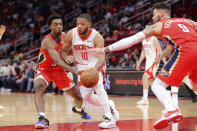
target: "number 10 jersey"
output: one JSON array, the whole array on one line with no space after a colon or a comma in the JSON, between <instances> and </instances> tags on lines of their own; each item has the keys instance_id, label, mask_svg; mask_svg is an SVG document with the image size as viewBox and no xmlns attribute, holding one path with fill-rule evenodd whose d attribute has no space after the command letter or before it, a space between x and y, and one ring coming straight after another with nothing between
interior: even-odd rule
<instances>
[{"instance_id":1,"label":"number 10 jersey","mask_svg":"<svg viewBox=\"0 0 197 131\"><path fill-rule=\"evenodd\" d=\"M78 70L84 70L92 68L96 65L97 61L98 61L97 54L91 53L92 52L87 52L87 49L94 48L95 48L94 43L94 39L97 33L98 33L95 29L91 29L89 35L86 39L82 39L79 34L77 28L77 27L72 29L73 36L72 37L72 46L73 54L77 63Z\"/></svg>"}]
</instances>

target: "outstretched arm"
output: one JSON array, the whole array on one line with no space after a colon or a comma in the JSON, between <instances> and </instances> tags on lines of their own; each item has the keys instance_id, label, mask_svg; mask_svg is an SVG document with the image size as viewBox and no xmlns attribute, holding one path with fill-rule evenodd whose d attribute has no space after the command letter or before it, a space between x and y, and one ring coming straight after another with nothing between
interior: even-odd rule
<instances>
[{"instance_id":1,"label":"outstretched arm","mask_svg":"<svg viewBox=\"0 0 197 131\"><path fill-rule=\"evenodd\" d=\"M78 74L78 72L68 65L61 59L60 54L56 51L55 46L56 48L56 44L50 39L44 39L42 43L42 46L43 44L45 50L47 50L51 58L54 60L55 64L63 68L64 70L69 71L75 74Z\"/></svg>"},{"instance_id":2,"label":"outstretched arm","mask_svg":"<svg viewBox=\"0 0 197 131\"><path fill-rule=\"evenodd\" d=\"M0 25L0 41L6 29L6 26L4 25Z\"/></svg>"},{"instance_id":3,"label":"outstretched arm","mask_svg":"<svg viewBox=\"0 0 197 131\"><path fill-rule=\"evenodd\" d=\"M98 48L88 50L91 52L100 53L102 53L116 51L117 51L121 50L126 49L140 42L145 39L145 38L150 36L152 35L156 35L156 36L160 35L161 30L162 26L162 22L159 22L153 25L149 26L148 26L142 31L141 31L138 33L132 36L128 37L116 42L115 43L104 48L100 48L100 49Z\"/></svg>"},{"instance_id":4,"label":"outstretched arm","mask_svg":"<svg viewBox=\"0 0 197 131\"><path fill-rule=\"evenodd\" d=\"M105 48L105 52L117 51L125 49L130 47L140 42L145 39L145 38L153 35L158 35L156 36L160 35L161 30L162 26L162 23L160 22L157 23L150 26L146 26L146 28L142 31L134 35L123 39Z\"/></svg>"}]
</instances>

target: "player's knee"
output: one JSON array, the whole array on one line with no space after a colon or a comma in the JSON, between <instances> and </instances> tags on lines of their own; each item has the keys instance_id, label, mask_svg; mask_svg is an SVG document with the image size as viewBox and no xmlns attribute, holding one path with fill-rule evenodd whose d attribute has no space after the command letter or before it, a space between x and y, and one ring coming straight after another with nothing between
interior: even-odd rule
<instances>
[{"instance_id":1,"label":"player's knee","mask_svg":"<svg viewBox=\"0 0 197 131\"><path fill-rule=\"evenodd\" d=\"M38 82L34 82L35 93L39 93L40 91L40 93L45 91L45 89L43 85L41 84L43 83Z\"/></svg>"}]
</instances>

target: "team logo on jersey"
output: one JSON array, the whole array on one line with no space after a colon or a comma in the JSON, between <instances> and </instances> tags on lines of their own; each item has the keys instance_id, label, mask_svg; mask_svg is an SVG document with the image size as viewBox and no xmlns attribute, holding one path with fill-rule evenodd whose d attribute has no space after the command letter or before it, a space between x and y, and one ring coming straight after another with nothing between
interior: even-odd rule
<instances>
[{"instance_id":1,"label":"team logo on jersey","mask_svg":"<svg viewBox=\"0 0 197 131\"><path fill-rule=\"evenodd\" d=\"M160 74L164 77L169 77L169 73L163 68L162 69L160 72Z\"/></svg>"}]
</instances>

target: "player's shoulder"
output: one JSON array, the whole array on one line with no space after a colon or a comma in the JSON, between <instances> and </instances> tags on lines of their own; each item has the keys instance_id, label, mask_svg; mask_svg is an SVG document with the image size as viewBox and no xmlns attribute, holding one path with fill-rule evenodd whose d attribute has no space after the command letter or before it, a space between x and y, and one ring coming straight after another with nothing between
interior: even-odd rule
<instances>
[{"instance_id":1,"label":"player's shoulder","mask_svg":"<svg viewBox=\"0 0 197 131\"><path fill-rule=\"evenodd\" d=\"M95 37L98 37L103 38L103 37L100 33L100 32L95 29L92 28L92 30L95 34Z\"/></svg>"}]
</instances>

